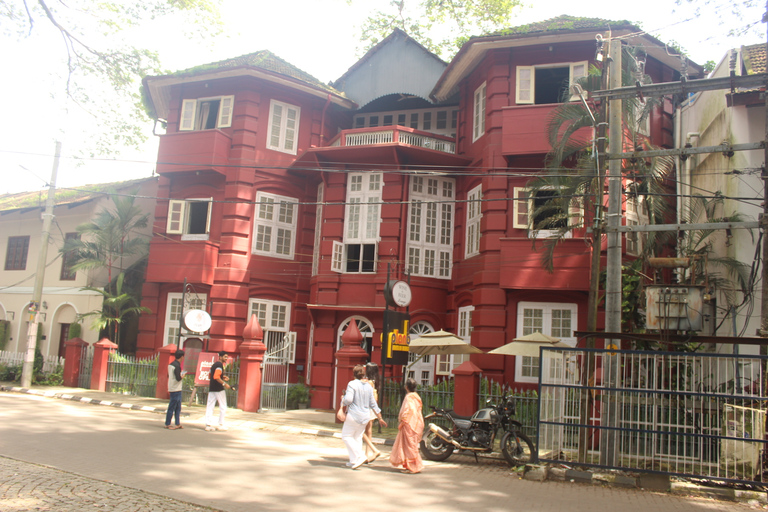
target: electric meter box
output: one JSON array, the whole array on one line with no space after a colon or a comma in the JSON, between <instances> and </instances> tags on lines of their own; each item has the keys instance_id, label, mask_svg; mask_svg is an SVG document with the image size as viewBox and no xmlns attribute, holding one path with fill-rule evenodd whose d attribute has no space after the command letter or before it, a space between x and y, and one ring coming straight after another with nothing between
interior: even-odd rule
<instances>
[{"instance_id":1,"label":"electric meter box","mask_svg":"<svg viewBox=\"0 0 768 512\"><path fill-rule=\"evenodd\" d=\"M651 330L670 331L701 331L703 327L703 286L677 285L648 285L646 289L646 327Z\"/></svg>"}]
</instances>

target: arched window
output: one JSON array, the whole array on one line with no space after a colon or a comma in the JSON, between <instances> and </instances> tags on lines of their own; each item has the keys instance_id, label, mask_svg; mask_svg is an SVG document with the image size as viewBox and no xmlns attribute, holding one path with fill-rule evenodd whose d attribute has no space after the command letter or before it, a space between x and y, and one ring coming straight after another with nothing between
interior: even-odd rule
<instances>
[{"instance_id":1,"label":"arched window","mask_svg":"<svg viewBox=\"0 0 768 512\"><path fill-rule=\"evenodd\" d=\"M354 316L345 320L341 325L338 331L337 338L337 351L343 347L342 336L348 327L352 319L356 321L358 329L362 335L361 346L370 356L372 353L372 341L374 330L371 323L363 317L359 316Z\"/></svg>"},{"instance_id":2,"label":"arched window","mask_svg":"<svg viewBox=\"0 0 768 512\"><path fill-rule=\"evenodd\" d=\"M434 384L434 362L430 355L420 357L413 353L409 353L408 364L405 369L406 376L410 378L414 378L419 385L428 386ZM434 332L433 326L427 322L419 321L411 325L409 332L411 341L425 334Z\"/></svg>"}]
</instances>

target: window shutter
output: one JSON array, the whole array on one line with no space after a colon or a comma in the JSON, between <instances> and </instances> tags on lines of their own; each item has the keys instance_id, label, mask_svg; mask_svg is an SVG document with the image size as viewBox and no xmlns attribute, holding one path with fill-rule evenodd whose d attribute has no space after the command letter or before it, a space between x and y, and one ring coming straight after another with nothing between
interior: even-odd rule
<instances>
[{"instance_id":1,"label":"window shutter","mask_svg":"<svg viewBox=\"0 0 768 512\"><path fill-rule=\"evenodd\" d=\"M207 234L210 233L210 226L211 214L212 210L213 198L209 198L208 203L206 225L205 233Z\"/></svg>"},{"instance_id":2,"label":"window shutter","mask_svg":"<svg viewBox=\"0 0 768 512\"><path fill-rule=\"evenodd\" d=\"M588 72L588 64L586 60L581 62L571 63L570 68L570 83L572 84L576 83L579 79L587 76ZM578 95L571 95L570 101L579 101L580 99ZM586 93L585 98L586 100Z\"/></svg>"},{"instance_id":3,"label":"window shutter","mask_svg":"<svg viewBox=\"0 0 768 512\"><path fill-rule=\"evenodd\" d=\"M516 104L534 104L535 100L534 94L535 88L535 68L532 66L517 66L516 71Z\"/></svg>"},{"instance_id":4,"label":"window shutter","mask_svg":"<svg viewBox=\"0 0 768 512\"><path fill-rule=\"evenodd\" d=\"M474 108L473 131L473 142L483 135L485 130L486 104L486 84L484 83L474 92Z\"/></svg>"},{"instance_id":5,"label":"window shutter","mask_svg":"<svg viewBox=\"0 0 768 512\"><path fill-rule=\"evenodd\" d=\"M179 129L181 131L189 131L194 130L194 125L196 110L197 100L193 99L183 100Z\"/></svg>"},{"instance_id":6,"label":"window shutter","mask_svg":"<svg viewBox=\"0 0 768 512\"><path fill-rule=\"evenodd\" d=\"M169 203L168 214L167 219L166 234L183 234L184 215L186 203L185 201L175 200L170 200Z\"/></svg>"},{"instance_id":7,"label":"window shutter","mask_svg":"<svg viewBox=\"0 0 768 512\"><path fill-rule=\"evenodd\" d=\"M568 216L568 225L572 227L582 227L584 223L584 211L583 198L578 197L574 197L569 203Z\"/></svg>"},{"instance_id":8,"label":"window shutter","mask_svg":"<svg viewBox=\"0 0 768 512\"><path fill-rule=\"evenodd\" d=\"M218 128L229 127L231 126L232 118L232 114L234 102L234 96L226 96L221 98L220 103L219 112L219 116L217 126Z\"/></svg>"},{"instance_id":9,"label":"window shutter","mask_svg":"<svg viewBox=\"0 0 768 512\"><path fill-rule=\"evenodd\" d=\"M514 187L513 227L515 228L528 230L529 225L529 218L530 198L528 189L523 187Z\"/></svg>"},{"instance_id":10,"label":"window shutter","mask_svg":"<svg viewBox=\"0 0 768 512\"><path fill-rule=\"evenodd\" d=\"M343 254L344 246L341 242L333 241L332 257L331 264L331 270L335 272L342 273L343 271Z\"/></svg>"},{"instance_id":11,"label":"window shutter","mask_svg":"<svg viewBox=\"0 0 768 512\"><path fill-rule=\"evenodd\" d=\"M288 332L284 338L286 343L287 353L287 362L290 364L295 364L296 346L296 332Z\"/></svg>"}]
</instances>

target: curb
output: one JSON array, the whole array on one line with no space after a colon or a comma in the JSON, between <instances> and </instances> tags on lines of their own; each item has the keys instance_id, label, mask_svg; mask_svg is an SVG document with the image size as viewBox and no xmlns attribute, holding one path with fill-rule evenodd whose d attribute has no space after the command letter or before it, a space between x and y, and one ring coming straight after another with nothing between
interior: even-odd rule
<instances>
[{"instance_id":1,"label":"curb","mask_svg":"<svg viewBox=\"0 0 768 512\"><path fill-rule=\"evenodd\" d=\"M46 392L18 387L0 386L0 391L23 393L47 397L93 404L94 405L101 405L133 410L139 410L149 412L166 414L167 408L160 408L120 402L114 402L103 400L99 400L63 393ZM184 413L180 414L185 417L190 416L190 413Z\"/></svg>"},{"instance_id":2,"label":"curb","mask_svg":"<svg viewBox=\"0 0 768 512\"><path fill-rule=\"evenodd\" d=\"M523 479L542 482L548 480L598 485L608 485L620 487L663 492L684 496L696 496L725 501L732 501L763 505L768 505L768 493L764 491L749 491L718 487L709 487L688 482L670 482L670 475L650 473L635 477L611 473L594 473L586 471L543 465L530 464L525 467Z\"/></svg>"},{"instance_id":3,"label":"curb","mask_svg":"<svg viewBox=\"0 0 768 512\"><path fill-rule=\"evenodd\" d=\"M115 402L104 400L100 400L64 393L58 393L50 391L44 391L12 386L0 386L0 391L30 394L33 395L105 406L163 414L167 411L166 407L160 408L122 402ZM266 422L247 421L246 425L254 427L283 433L313 435L320 437L331 437L341 440L341 433L337 431L293 426L282 424L274 424ZM394 446L394 440L372 437L371 441L375 444ZM191 417L190 413L182 412L181 417Z\"/></svg>"}]
</instances>

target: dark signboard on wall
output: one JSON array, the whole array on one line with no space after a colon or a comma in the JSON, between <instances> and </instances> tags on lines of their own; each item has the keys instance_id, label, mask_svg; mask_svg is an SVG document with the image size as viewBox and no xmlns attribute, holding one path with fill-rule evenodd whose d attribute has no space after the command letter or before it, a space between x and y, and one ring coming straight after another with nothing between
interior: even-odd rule
<instances>
[{"instance_id":1,"label":"dark signboard on wall","mask_svg":"<svg viewBox=\"0 0 768 512\"><path fill-rule=\"evenodd\" d=\"M410 316L408 313L401 313L385 309L383 319L382 352L381 363L387 365L404 365L408 363Z\"/></svg>"}]
</instances>

